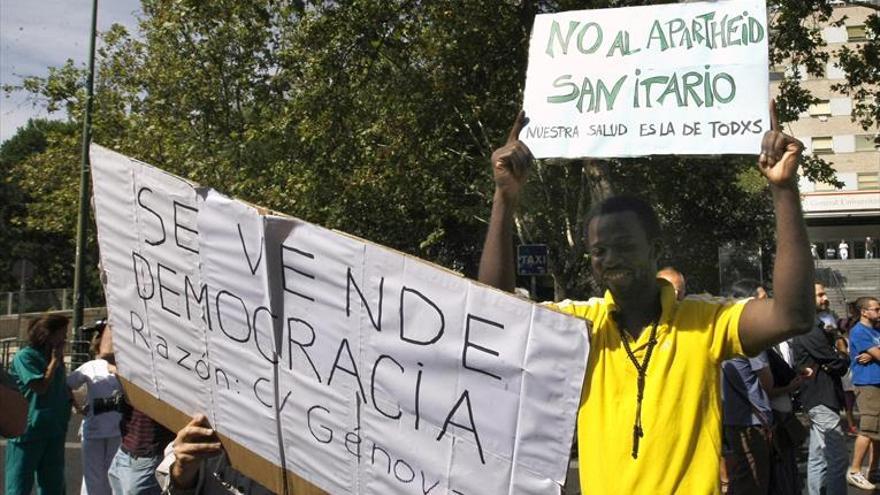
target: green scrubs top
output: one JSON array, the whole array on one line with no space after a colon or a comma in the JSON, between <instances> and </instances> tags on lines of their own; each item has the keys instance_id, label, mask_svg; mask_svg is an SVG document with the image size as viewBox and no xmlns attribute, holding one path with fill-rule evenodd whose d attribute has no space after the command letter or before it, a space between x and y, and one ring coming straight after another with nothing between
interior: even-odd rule
<instances>
[{"instance_id":1,"label":"green scrubs top","mask_svg":"<svg viewBox=\"0 0 880 495\"><path fill-rule=\"evenodd\" d=\"M65 369L63 364L57 368L46 392L38 395L29 385L32 381L42 379L48 366L48 359L37 349L27 346L15 354L10 371L11 375L15 380L20 391L28 402L28 409L27 430L23 435L9 440L15 442L23 442L53 438L64 437L71 414L71 404L65 380Z\"/></svg>"}]
</instances>

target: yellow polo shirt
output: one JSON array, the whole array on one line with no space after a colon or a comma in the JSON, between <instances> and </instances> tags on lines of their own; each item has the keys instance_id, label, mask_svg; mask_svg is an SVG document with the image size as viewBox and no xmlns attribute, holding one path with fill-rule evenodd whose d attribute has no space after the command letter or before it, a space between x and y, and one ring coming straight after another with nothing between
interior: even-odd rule
<instances>
[{"instance_id":1,"label":"yellow polo shirt","mask_svg":"<svg viewBox=\"0 0 880 495\"><path fill-rule=\"evenodd\" d=\"M632 457L633 427L636 412L637 372L622 346L620 332L610 314L617 307L609 291L603 299L595 298L585 302L565 301L551 305L559 310L591 321L589 358L577 423L581 490L585 495L676 494L698 495L719 493L719 458L721 450L721 430L720 365L722 361L743 354L738 333L739 318L746 303L704 296L690 296L683 301L676 301L673 287L663 280L661 291L662 315L657 330L657 342L647 369L641 418L644 435L640 441L638 459ZM630 346L639 363L643 362L651 330L649 325Z\"/></svg>"}]
</instances>

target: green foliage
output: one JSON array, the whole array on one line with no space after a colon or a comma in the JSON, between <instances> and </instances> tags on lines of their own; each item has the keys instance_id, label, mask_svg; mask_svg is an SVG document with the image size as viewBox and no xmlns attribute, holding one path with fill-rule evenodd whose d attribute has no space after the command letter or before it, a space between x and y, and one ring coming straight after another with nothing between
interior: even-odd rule
<instances>
[{"instance_id":1,"label":"green foliage","mask_svg":"<svg viewBox=\"0 0 880 495\"><path fill-rule=\"evenodd\" d=\"M854 103L852 118L866 130L877 127L880 123L880 88L877 83L880 79L880 15L873 13L866 19L867 40L852 49L848 47L842 47L838 54L838 64L848 76L844 82L833 85L832 89L850 97ZM880 146L880 132L875 137L875 143Z\"/></svg>"},{"instance_id":2,"label":"green foliage","mask_svg":"<svg viewBox=\"0 0 880 495\"><path fill-rule=\"evenodd\" d=\"M274 0L144 0L137 38L115 25L102 35L98 55L93 137L94 141L232 195L425 258L474 276L492 196L488 156L503 140L521 101L531 24L536 13L578 8L657 4L661 1L507 1L503 2L372 0L337 2ZM583 160L537 163L517 225L520 242L545 242L550 245L557 296L584 297L593 291L582 241L583 218L592 201L614 190L645 194L658 204L668 236L668 261L686 271L694 290L716 290L715 254L719 243L735 239L772 247L771 217L763 181L756 181L750 159L733 157L720 161L659 157L637 160L598 162ZM21 159L1 191L25 206L14 216L21 230L9 238L13 244L27 232L61 236L66 253L46 254L46 261L70 272L75 222L77 135L74 128L45 134L45 147ZM813 20L829 14L824 2L780 1L770 59L776 64L789 59L815 73L824 67L824 51ZM66 110L69 120L77 122L84 107L84 70L70 62L41 78L26 78L19 87L50 110ZM813 101L794 79L785 81L779 109L790 120ZM817 162L805 167L809 176L831 183L834 174L826 163Z\"/></svg>"},{"instance_id":3,"label":"green foliage","mask_svg":"<svg viewBox=\"0 0 880 495\"><path fill-rule=\"evenodd\" d=\"M663 225L665 251L660 264L674 266L686 275L689 292L710 291L718 295L724 288L718 286L718 248L725 243L734 242L763 248L765 252L772 252L773 232L773 211L766 180L757 172L753 156L739 156L727 155L721 158L675 158L667 156L652 157L648 159L621 161L612 170L613 180L622 190L649 198L655 205ZM657 169L664 170L664 174L657 174Z\"/></svg>"},{"instance_id":4,"label":"green foliage","mask_svg":"<svg viewBox=\"0 0 880 495\"><path fill-rule=\"evenodd\" d=\"M0 183L0 226L0 252L4 253L0 258L0 290L18 290L18 282L12 275L12 263L21 258L29 259L35 266L34 276L28 285L39 288L54 288L69 287L73 272L74 237L71 233L75 229L79 158L78 128L75 124L55 121L31 120L0 147L0 168L3 179Z\"/></svg>"}]
</instances>

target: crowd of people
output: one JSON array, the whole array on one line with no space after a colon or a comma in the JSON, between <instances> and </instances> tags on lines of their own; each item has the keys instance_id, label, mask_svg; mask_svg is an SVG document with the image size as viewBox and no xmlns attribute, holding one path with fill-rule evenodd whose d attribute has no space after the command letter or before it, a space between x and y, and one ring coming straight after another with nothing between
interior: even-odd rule
<instances>
[{"instance_id":1,"label":"crowd of people","mask_svg":"<svg viewBox=\"0 0 880 495\"><path fill-rule=\"evenodd\" d=\"M778 343L751 357L739 356L723 361L720 368L723 428L719 482L723 494L801 494L803 489L796 462L796 452L809 440L806 486L809 494L844 494L847 483L865 490L875 490L880 456L875 444L880 438L880 303L876 297L862 297L850 305L850 315L839 319L831 312L823 284L814 283L815 323L809 332ZM82 413L82 494L232 493L263 494L269 491L230 468L217 435L201 413L175 435L139 410L126 405L115 372L110 327L100 323L90 350L95 357L65 376L61 352L67 332L67 317L49 314L31 322L28 345L18 352L0 390L4 412L0 432L9 439L6 457L6 494L30 494L35 480L39 493L64 493L64 439L72 407ZM687 300L685 276L669 266L656 273L671 306ZM772 291L755 280L736 282L726 295L732 300L767 299ZM70 390L86 387L85 401L79 405ZM852 458L847 457L846 434L856 436ZM799 405L808 428L794 413ZM859 424L853 418L854 402L859 411ZM633 456L638 457L638 447L634 445Z\"/></svg>"},{"instance_id":2,"label":"crowd of people","mask_svg":"<svg viewBox=\"0 0 880 495\"><path fill-rule=\"evenodd\" d=\"M816 282L797 186L797 170L803 145L780 131L772 111L771 128L764 136L757 165L769 184L776 218L776 252L772 291L755 281L741 280L723 297L688 295L684 276L672 268L656 269L661 255L661 225L652 206L640 198L618 194L593 205L583 230L594 278L606 292L590 300L547 303L551 308L587 320L590 348L577 420L578 467L582 494L683 494L725 493L757 495L802 493L795 455L809 441L806 486L810 495L846 493L846 484L873 490L880 435L880 304L874 296L857 299L849 316L839 320L831 313L823 285ZM35 482L40 494L64 493L64 442L72 406L85 414L82 426L83 494L263 493L265 489L234 470L226 460L218 434L200 413L175 434L143 412L129 406L115 373L111 327L101 324L94 337L92 360L66 374L62 356L70 322L61 315L44 315L29 324L28 343L14 357L7 386L2 387L3 412L0 431L10 438L6 449L5 494L29 495ZM526 119L520 112L505 145L494 152L491 159L496 191L479 270L479 280L507 291L514 291L513 218L533 158L518 137ZM856 434L853 457L847 458L846 434ZM79 404L71 390L86 386L85 400ZM859 411L858 426L853 419L853 404ZM6 415L7 408L22 409Z\"/></svg>"},{"instance_id":3,"label":"crowd of people","mask_svg":"<svg viewBox=\"0 0 880 495\"><path fill-rule=\"evenodd\" d=\"M217 435L204 415L198 414L175 434L145 413L129 405L116 374L111 327L103 321L95 322L90 352L93 358L69 373L64 372L63 353L68 333L69 319L64 315L48 314L29 322L28 343L15 354L8 374L0 368L0 435L7 438L4 493L11 495L30 495L35 485L38 495L66 494L64 450L66 434L73 409L84 416L80 427L82 470L83 476L79 491L82 495L237 494L259 495L272 493L230 467Z\"/></svg>"},{"instance_id":4,"label":"crowd of people","mask_svg":"<svg viewBox=\"0 0 880 495\"><path fill-rule=\"evenodd\" d=\"M834 259L847 260L851 258L851 250L850 245L846 239L841 239L835 250L832 242L827 242L823 253L815 243L810 244L811 255L815 259L823 258L828 259ZM864 248L863 259L873 259L875 256L875 242L870 235L865 237L864 242L856 246L859 248Z\"/></svg>"},{"instance_id":5,"label":"crowd of people","mask_svg":"<svg viewBox=\"0 0 880 495\"><path fill-rule=\"evenodd\" d=\"M806 483L807 493L844 494L847 484L866 490L874 490L880 477L872 448L878 437L880 362L873 354L880 356L880 305L875 297L862 297L852 304L856 316L837 320L829 309L829 302L823 284L815 283L816 324L809 332L773 346L752 358L734 358L723 363L724 464L721 474L722 487L729 494L800 494L804 488L798 475L795 454L809 438ZM734 297L761 297L769 292L755 281L742 281L734 285L730 295ZM847 451L846 434L855 436L854 452L850 460ZM794 413L796 404L803 412L808 430ZM859 423L854 420L853 405L858 407Z\"/></svg>"}]
</instances>

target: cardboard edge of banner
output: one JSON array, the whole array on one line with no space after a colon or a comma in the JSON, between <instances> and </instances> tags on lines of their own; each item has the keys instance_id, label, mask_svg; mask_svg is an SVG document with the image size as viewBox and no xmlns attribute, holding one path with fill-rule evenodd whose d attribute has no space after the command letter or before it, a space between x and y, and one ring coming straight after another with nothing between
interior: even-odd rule
<instances>
[{"instance_id":1,"label":"cardboard edge of banner","mask_svg":"<svg viewBox=\"0 0 880 495\"><path fill-rule=\"evenodd\" d=\"M231 466L246 476L256 481L266 488L276 493L294 493L298 495L326 495L326 493L291 471L275 465L227 436L217 432ZM117 375L130 404L173 432L177 432L191 420L190 416L171 405L157 398L126 379Z\"/></svg>"}]
</instances>

